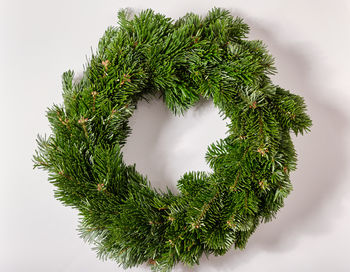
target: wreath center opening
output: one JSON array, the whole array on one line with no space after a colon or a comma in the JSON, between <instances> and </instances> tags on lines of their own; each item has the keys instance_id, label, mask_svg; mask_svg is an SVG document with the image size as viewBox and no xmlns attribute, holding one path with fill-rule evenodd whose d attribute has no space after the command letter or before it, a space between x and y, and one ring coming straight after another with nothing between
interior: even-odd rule
<instances>
[{"instance_id":1,"label":"wreath center opening","mask_svg":"<svg viewBox=\"0 0 350 272\"><path fill-rule=\"evenodd\" d=\"M202 99L182 115L176 116L168 109L162 99L157 97L152 97L149 102L142 100L138 102L137 107L133 115L129 120L129 124L132 130L123 149L124 161L128 164L136 164L137 171L146 176L154 188L164 190L168 187L172 192L177 192L176 184L178 180L185 172L192 171L211 171L205 160L205 155L208 145L224 137L227 130L226 123L222 118L211 100Z\"/></svg>"}]
</instances>

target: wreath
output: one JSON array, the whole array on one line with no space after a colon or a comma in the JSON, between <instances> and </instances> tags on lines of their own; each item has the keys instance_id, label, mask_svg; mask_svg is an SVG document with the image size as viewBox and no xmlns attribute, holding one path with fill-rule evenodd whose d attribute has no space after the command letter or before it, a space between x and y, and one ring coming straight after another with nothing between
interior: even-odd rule
<instances>
[{"instance_id":1,"label":"wreath","mask_svg":"<svg viewBox=\"0 0 350 272\"><path fill-rule=\"evenodd\" d=\"M49 181L55 185L55 197L65 205L79 210L79 232L84 239L93 244L98 256L103 259L109 258L128 268L148 262L154 271L169 271L179 262L190 265L199 264L199 259L204 254L224 255L231 247L242 249L259 224L273 219L292 189L289 173L296 168L296 154L289 132L297 134L308 131L312 123L306 112L306 106L303 98L273 84L269 76L276 72L273 59L262 42L258 40L247 40L249 28L241 18L233 17L228 10L214 8L203 17L190 13L175 21L151 10L145 10L132 17L125 9L118 12L119 26L108 28L100 40L96 51L86 65L81 79L76 81L73 71L67 71L62 75L63 105L54 105L46 111L52 131L51 135L37 137L38 147L33 159L35 166L49 171ZM128 121L137 107L138 101L160 94L170 111L176 114L182 114L202 98L211 100L228 122L226 138L217 141L209 146L205 158L213 172L187 172L178 181L178 192L162 191L152 188L147 177L137 172L135 165L126 165L123 160L123 148L131 131Z\"/></svg>"}]
</instances>

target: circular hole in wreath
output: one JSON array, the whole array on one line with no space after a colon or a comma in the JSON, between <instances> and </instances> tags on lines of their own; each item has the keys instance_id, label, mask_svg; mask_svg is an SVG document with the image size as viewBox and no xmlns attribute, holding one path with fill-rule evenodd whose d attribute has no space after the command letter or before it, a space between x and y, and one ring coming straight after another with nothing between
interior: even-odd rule
<instances>
[{"instance_id":1,"label":"circular hole in wreath","mask_svg":"<svg viewBox=\"0 0 350 272\"><path fill-rule=\"evenodd\" d=\"M185 173L191 171L211 171L205 160L205 155L208 145L226 136L227 127L226 126L227 120L223 120L212 101L202 99L182 116L175 116L166 106L162 99L154 97L149 102L142 100L138 103L137 108L130 120L130 125L132 132L128 139L123 149L124 159L127 164L136 164L136 170L148 178L154 188L165 191L167 187L173 192L177 192L176 184L180 177Z\"/></svg>"}]
</instances>

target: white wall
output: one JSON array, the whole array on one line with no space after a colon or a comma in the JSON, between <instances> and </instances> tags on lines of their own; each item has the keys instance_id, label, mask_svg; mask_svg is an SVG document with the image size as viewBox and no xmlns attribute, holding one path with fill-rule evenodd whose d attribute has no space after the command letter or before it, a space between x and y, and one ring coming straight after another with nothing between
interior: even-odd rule
<instances>
[{"instance_id":1,"label":"white wall","mask_svg":"<svg viewBox=\"0 0 350 272\"><path fill-rule=\"evenodd\" d=\"M299 160L298 170L292 174L294 189L276 220L260 227L250 240L245 251L232 251L221 257L203 258L200 266L195 267L193 271L233 271L237 272L256 271L350 271L349 253L350 195L349 153L350 105L349 55L350 43L350 1L344 0L252 0L211 1L207 0L148 1L142 0L120 1L55 1L35 0L31 1L1 0L0 5L0 151L0 271L9 272L15 271L56 272L124 271L112 262L102 262L95 258L95 253L77 235L77 212L62 206L53 196L53 186L47 182L47 173L37 170L33 171L31 157L36 146L35 141L37 133L49 133L48 122L45 116L46 107L61 102L60 75L69 68L81 72L86 56L90 56L90 47L94 48L107 26L115 24L118 8L131 7L137 11L149 7L176 19L189 11L202 14L214 6L229 8L235 15L242 16L251 27L250 38L263 39L275 57L279 74L274 77L274 82L305 97L314 125L310 134L295 139ZM181 174L189 170L208 170L204 158L206 147L212 141L224 136L224 123L210 103L195 108L182 118L174 118L157 99L149 105L142 103L132 120L134 131L127 146L126 157L127 162L135 162L142 173L147 174L155 186L175 188L176 182ZM148 271L146 265L130 271ZM190 271L179 264L175 271Z\"/></svg>"}]
</instances>

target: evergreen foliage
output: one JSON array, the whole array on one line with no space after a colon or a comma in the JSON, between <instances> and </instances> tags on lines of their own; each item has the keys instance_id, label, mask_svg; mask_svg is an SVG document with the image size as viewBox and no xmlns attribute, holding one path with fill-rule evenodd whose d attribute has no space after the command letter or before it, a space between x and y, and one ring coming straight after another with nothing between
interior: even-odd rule
<instances>
[{"instance_id":1,"label":"evergreen foliage","mask_svg":"<svg viewBox=\"0 0 350 272\"><path fill-rule=\"evenodd\" d=\"M112 259L127 268L148 262L154 271L169 271L179 262L191 265L198 264L202 254L223 255L233 246L242 250L259 223L271 220L284 204L284 200L293 188L288 175L296 168L296 154L289 132L297 134L308 131L311 125L303 98L273 84L269 77L275 73L274 60L261 41L247 40L249 28L242 19L233 17L227 10L214 8L204 17L190 13L175 21L151 10L145 10L132 17L123 9L118 14L119 26L108 28L98 44L98 48L87 64L82 79L74 83L74 71L66 71L62 77L64 105L55 105L48 109L47 116L53 133L47 137L38 136L38 148L34 157L35 166L49 171L49 182L55 185L55 196L65 205L78 209L80 216L80 233L83 238L94 245L99 257ZM125 165L122 150L131 131L128 122L140 99L161 94L168 108L175 114L181 114L198 102L200 98L211 99L224 118L229 119L228 136L210 145L205 158L213 172L189 172L184 174L178 182L179 193L168 191L162 192L151 187L147 178L136 171L135 165Z\"/></svg>"}]
</instances>

